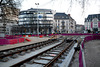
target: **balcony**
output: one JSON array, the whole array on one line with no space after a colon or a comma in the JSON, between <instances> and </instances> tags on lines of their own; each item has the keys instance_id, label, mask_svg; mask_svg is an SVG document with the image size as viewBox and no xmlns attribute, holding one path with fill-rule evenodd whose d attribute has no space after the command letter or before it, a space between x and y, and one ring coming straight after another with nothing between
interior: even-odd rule
<instances>
[{"instance_id":1,"label":"balcony","mask_svg":"<svg viewBox=\"0 0 100 67\"><path fill-rule=\"evenodd\" d=\"M65 25L61 25L61 27L65 27Z\"/></svg>"},{"instance_id":2,"label":"balcony","mask_svg":"<svg viewBox=\"0 0 100 67\"><path fill-rule=\"evenodd\" d=\"M7 28L3 26L1 27L0 28Z\"/></svg>"}]
</instances>

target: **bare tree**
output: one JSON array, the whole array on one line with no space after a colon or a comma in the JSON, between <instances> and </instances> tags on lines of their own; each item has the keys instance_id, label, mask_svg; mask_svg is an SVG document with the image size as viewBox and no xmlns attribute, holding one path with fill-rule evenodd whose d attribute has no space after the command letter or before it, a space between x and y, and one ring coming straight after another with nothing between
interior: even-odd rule
<instances>
[{"instance_id":1,"label":"bare tree","mask_svg":"<svg viewBox=\"0 0 100 67\"><path fill-rule=\"evenodd\" d=\"M0 0L0 16L1 20L0 18L0 23L3 23L3 30L4 34L6 30L6 25L7 23L12 21L13 19L12 20L11 16L18 16L19 10L19 8L21 5L22 0Z\"/></svg>"}]
</instances>

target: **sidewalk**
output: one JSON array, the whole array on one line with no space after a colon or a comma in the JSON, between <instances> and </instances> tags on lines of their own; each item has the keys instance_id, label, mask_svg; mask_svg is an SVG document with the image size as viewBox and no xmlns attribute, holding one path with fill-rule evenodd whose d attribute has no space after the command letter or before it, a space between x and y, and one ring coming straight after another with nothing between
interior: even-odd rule
<instances>
[{"instance_id":1,"label":"sidewalk","mask_svg":"<svg viewBox=\"0 0 100 67\"><path fill-rule=\"evenodd\" d=\"M92 41L86 42L85 45L85 57L86 67L100 67L100 40L94 40Z\"/></svg>"},{"instance_id":2,"label":"sidewalk","mask_svg":"<svg viewBox=\"0 0 100 67\"><path fill-rule=\"evenodd\" d=\"M20 43L9 45L11 44L7 45L0 46L0 51L3 50L13 48L26 45L39 42L45 41L51 38L47 37L43 37L43 38L36 37L26 37L31 40L30 42L26 41L22 43Z\"/></svg>"}]
</instances>

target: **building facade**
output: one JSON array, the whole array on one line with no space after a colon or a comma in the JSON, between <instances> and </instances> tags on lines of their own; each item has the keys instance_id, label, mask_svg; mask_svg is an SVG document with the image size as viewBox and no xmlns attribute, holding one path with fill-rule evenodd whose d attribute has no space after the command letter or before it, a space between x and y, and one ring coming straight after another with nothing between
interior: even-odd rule
<instances>
[{"instance_id":1,"label":"building facade","mask_svg":"<svg viewBox=\"0 0 100 67\"><path fill-rule=\"evenodd\" d=\"M76 28L75 32L78 33L84 33L85 27L84 29L84 25L76 24Z\"/></svg>"},{"instance_id":2,"label":"building facade","mask_svg":"<svg viewBox=\"0 0 100 67\"><path fill-rule=\"evenodd\" d=\"M100 14L91 14L90 16L89 14L87 18L85 18L85 24L84 22L85 26L85 30L96 31L100 31Z\"/></svg>"},{"instance_id":3,"label":"building facade","mask_svg":"<svg viewBox=\"0 0 100 67\"><path fill-rule=\"evenodd\" d=\"M19 15L19 25L18 26L14 26L14 29L13 27L12 32L16 32L16 34L39 34L37 33L42 34L48 34L52 33L53 23L54 18L54 14L55 12L53 10L49 9L40 9L30 8L32 9L25 10L20 12ZM38 32L37 30L38 28Z\"/></svg>"},{"instance_id":4,"label":"building facade","mask_svg":"<svg viewBox=\"0 0 100 67\"><path fill-rule=\"evenodd\" d=\"M64 13L56 13L54 16L54 31L58 33L74 33L75 31L75 27L76 23L74 19L73 20L71 16Z\"/></svg>"}]
</instances>

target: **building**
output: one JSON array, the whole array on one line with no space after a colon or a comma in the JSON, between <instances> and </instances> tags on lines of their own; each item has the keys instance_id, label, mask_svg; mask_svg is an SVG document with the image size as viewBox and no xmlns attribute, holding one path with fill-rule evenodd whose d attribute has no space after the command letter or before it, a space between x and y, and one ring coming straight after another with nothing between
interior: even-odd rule
<instances>
[{"instance_id":1,"label":"building","mask_svg":"<svg viewBox=\"0 0 100 67\"><path fill-rule=\"evenodd\" d=\"M42 9L30 8L32 9L25 10L20 12L19 15L19 25L18 26L14 26L12 30L13 33L18 34L39 34L37 33L42 34L51 34L53 29L52 30L53 26L54 14L55 12L53 10L49 9Z\"/></svg>"},{"instance_id":2,"label":"building","mask_svg":"<svg viewBox=\"0 0 100 67\"><path fill-rule=\"evenodd\" d=\"M0 16L1 14L0 19L0 37L4 36L3 37L6 35L12 35L11 30L11 29L13 25L17 25L18 19L19 9L13 7L7 6L0 8ZM3 12L2 13L2 11L3 11Z\"/></svg>"},{"instance_id":3,"label":"building","mask_svg":"<svg viewBox=\"0 0 100 67\"><path fill-rule=\"evenodd\" d=\"M85 25L76 24L76 28L75 32L78 33L84 33L84 29L85 31L84 26Z\"/></svg>"},{"instance_id":4,"label":"building","mask_svg":"<svg viewBox=\"0 0 100 67\"><path fill-rule=\"evenodd\" d=\"M95 31L93 32L98 31L100 31L100 14L91 14L90 16L89 14L87 18L85 18L85 24L84 22L85 26L85 30Z\"/></svg>"},{"instance_id":5,"label":"building","mask_svg":"<svg viewBox=\"0 0 100 67\"><path fill-rule=\"evenodd\" d=\"M75 27L76 23L74 19L69 15L71 14L68 15L64 13L56 13L54 16L54 31L58 33L74 33L75 31Z\"/></svg>"}]
</instances>

